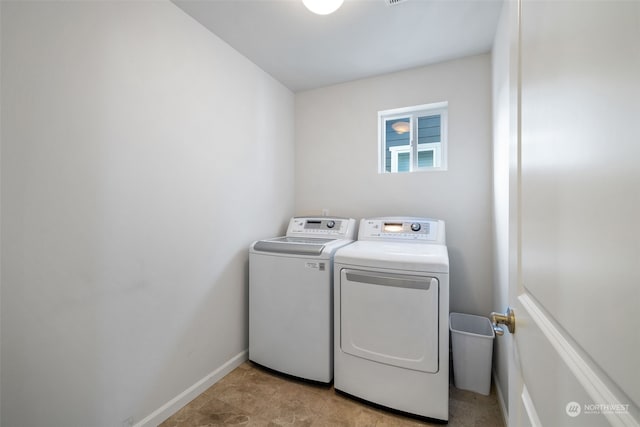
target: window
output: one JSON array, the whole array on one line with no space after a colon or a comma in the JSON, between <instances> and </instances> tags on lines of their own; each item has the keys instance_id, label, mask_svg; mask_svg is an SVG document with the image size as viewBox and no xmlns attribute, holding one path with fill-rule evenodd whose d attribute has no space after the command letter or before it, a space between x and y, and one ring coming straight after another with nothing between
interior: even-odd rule
<instances>
[{"instance_id":1,"label":"window","mask_svg":"<svg viewBox=\"0 0 640 427\"><path fill-rule=\"evenodd\" d=\"M448 102L437 103L383 111L378 113L379 121L379 150L380 154L379 173L410 172L432 170L447 170L447 118Z\"/></svg>"}]
</instances>

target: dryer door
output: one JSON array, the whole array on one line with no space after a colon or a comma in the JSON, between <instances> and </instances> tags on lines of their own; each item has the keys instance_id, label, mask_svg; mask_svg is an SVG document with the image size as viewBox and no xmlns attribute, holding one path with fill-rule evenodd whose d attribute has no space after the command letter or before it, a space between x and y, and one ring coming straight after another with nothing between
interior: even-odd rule
<instances>
[{"instance_id":1,"label":"dryer door","mask_svg":"<svg viewBox=\"0 0 640 427\"><path fill-rule=\"evenodd\" d=\"M389 365L431 373L438 372L438 309L439 283L435 277L351 269L342 269L340 277L340 334L341 350L346 353Z\"/></svg>"}]
</instances>

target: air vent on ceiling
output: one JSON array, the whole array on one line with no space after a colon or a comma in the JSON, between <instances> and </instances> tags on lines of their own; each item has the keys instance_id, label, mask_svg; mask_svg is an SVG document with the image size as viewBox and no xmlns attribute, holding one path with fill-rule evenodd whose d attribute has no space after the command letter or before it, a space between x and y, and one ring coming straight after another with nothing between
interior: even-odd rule
<instances>
[{"instance_id":1,"label":"air vent on ceiling","mask_svg":"<svg viewBox=\"0 0 640 427\"><path fill-rule=\"evenodd\" d=\"M408 0L385 0L385 3L389 6L397 5L398 4L406 1Z\"/></svg>"}]
</instances>

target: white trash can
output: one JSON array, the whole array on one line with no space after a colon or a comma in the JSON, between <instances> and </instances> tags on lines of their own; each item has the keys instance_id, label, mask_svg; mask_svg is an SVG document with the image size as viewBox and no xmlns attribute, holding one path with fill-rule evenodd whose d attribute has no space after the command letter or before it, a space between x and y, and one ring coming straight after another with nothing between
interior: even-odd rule
<instances>
[{"instance_id":1,"label":"white trash can","mask_svg":"<svg viewBox=\"0 0 640 427\"><path fill-rule=\"evenodd\" d=\"M457 388L471 391L486 395L490 393L493 344L495 334L491 322L485 317L459 313L450 313L449 320L449 326L451 333L453 360L453 369L454 383Z\"/></svg>"}]
</instances>

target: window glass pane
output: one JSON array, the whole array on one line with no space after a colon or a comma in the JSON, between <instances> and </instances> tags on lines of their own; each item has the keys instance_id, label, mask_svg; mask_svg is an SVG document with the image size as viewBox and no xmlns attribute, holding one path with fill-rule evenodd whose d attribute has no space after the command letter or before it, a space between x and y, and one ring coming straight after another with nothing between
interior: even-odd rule
<instances>
[{"instance_id":1,"label":"window glass pane","mask_svg":"<svg viewBox=\"0 0 640 427\"><path fill-rule=\"evenodd\" d=\"M441 124L440 115L433 115L431 116L424 116L418 118L418 144L441 142Z\"/></svg>"},{"instance_id":2,"label":"window glass pane","mask_svg":"<svg viewBox=\"0 0 640 427\"><path fill-rule=\"evenodd\" d=\"M434 151L432 150L427 150L423 151L419 151L418 154L418 167L433 167L434 165Z\"/></svg>"},{"instance_id":3,"label":"window glass pane","mask_svg":"<svg viewBox=\"0 0 640 427\"><path fill-rule=\"evenodd\" d=\"M397 172L409 172L410 168L410 154L411 153L408 152L404 153L398 153L398 168Z\"/></svg>"},{"instance_id":4,"label":"window glass pane","mask_svg":"<svg viewBox=\"0 0 640 427\"><path fill-rule=\"evenodd\" d=\"M385 127L385 169L387 172L391 172L392 157L391 147L404 146L409 147L410 141L410 117L388 120L387 119ZM407 167L406 171L409 171L409 161L407 157L406 163ZM400 166L398 166L398 171L400 171ZM400 164L400 159L398 159L398 160Z\"/></svg>"}]
</instances>

